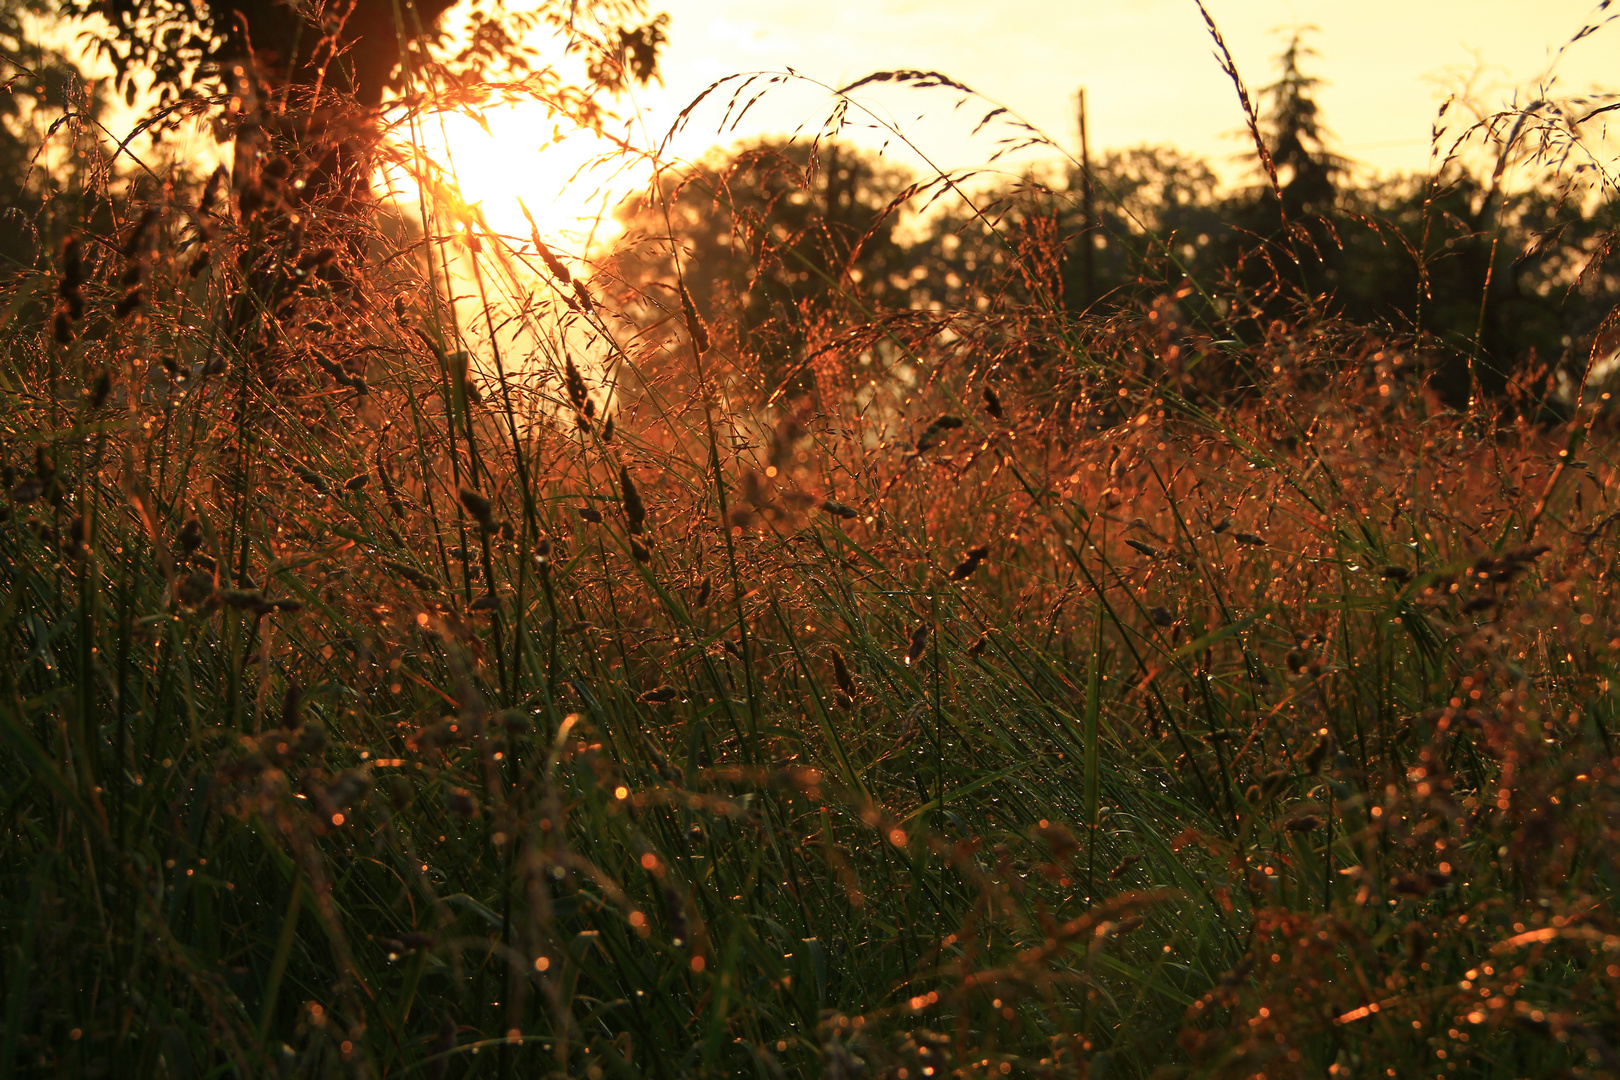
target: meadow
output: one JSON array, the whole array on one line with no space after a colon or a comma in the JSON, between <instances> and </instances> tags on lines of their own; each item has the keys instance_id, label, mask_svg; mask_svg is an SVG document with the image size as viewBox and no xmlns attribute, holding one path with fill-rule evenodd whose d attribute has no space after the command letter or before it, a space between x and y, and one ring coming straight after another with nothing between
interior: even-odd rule
<instances>
[{"instance_id":1,"label":"meadow","mask_svg":"<svg viewBox=\"0 0 1620 1080\"><path fill-rule=\"evenodd\" d=\"M752 357L735 312L688 287L678 256L652 286L633 276L632 253L587 269L424 199L416 223L376 212L266 119L259 155L205 181L117 182L88 170L85 218L0 289L0 514L0 926L0 1077L1239 1077L1595 1077L1620 1073L1615 557L1620 477L1608 392L1584 379L1563 399L1530 376L1457 407L1430 387L1444 344L1343 318L1287 282L1310 234L1273 241L1277 277L1195 280L1144 257L1131 301L1076 310L1057 277L1065 243L1027 203L975 217L998 252L956 305L884 308L848 275L804 318L793 394Z\"/></svg>"}]
</instances>

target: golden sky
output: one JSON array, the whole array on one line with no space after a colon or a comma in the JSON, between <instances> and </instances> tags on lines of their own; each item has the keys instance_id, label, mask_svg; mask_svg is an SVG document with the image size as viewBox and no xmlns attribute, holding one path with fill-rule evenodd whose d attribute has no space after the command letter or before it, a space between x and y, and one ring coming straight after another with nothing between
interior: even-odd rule
<instances>
[{"instance_id":1,"label":"golden sky","mask_svg":"<svg viewBox=\"0 0 1620 1080\"><path fill-rule=\"evenodd\" d=\"M681 135L664 145L663 160L695 159L709 147L763 134L817 133L835 99L828 91L880 69L940 70L988 98L958 107L959 92L875 87L859 89L844 137L875 145L919 174L986 165L1009 128L972 129L995 104L1007 107L1072 152L1076 144L1075 91L1086 87L1093 150L1165 143L1206 158L1230 181L1248 180L1240 158L1248 144L1235 91L1212 54L1212 42L1194 0L653 0L650 8L671 15L662 86L637 90L619 111L632 119L627 141L645 148L660 145L674 115L716 81L739 73L797 71L804 79L778 80L736 123L726 116L728 102L753 100L766 81L730 82L706 99ZM1580 94L1604 84L1620 90L1620 23L1557 53L1598 12L1585 0L1206 0L1252 93L1269 83L1290 28L1312 24L1317 54L1306 69L1325 81L1318 96L1337 151L1375 172L1427 171L1437 108L1448 92L1469 84L1486 110L1535 99L1551 77L1554 96ZM618 235L611 209L648 181L643 161L609 152L600 168L588 164L612 147L582 133L552 144L553 123L542 106L519 105L485 110L485 128L460 116L446 117L442 133L427 133L431 157L455 168L462 197L518 246L528 237L530 214L555 250L589 264ZM1049 147L1030 151L993 166L1015 176L1034 163L1061 160ZM1458 106L1449 113L1454 136L1475 114Z\"/></svg>"},{"instance_id":2,"label":"golden sky","mask_svg":"<svg viewBox=\"0 0 1620 1080\"><path fill-rule=\"evenodd\" d=\"M1092 150L1165 143L1206 158L1230 180L1244 178L1242 118L1233 88L1220 70L1195 0L649 0L649 9L670 14L662 86L641 90L624 111L640 116L630 142L657 146L677 112L716 80L741 72L797 71L807 79L776 84L737 124L721 125L734 82L709 97L669 149L669 157L694 158L712 145L765 134L816 133L833 99L827 90L875 71L902 68L937 70L972 87L989 100L958 107L955 92L872 87L859 91L846 136L877 146L918 172L987 165L1006 126L969 134L992 105L1006 106L1072 153L1076 148L1075 91L1086 87ZM1479 102L1492 109L1530 94L1551 75L1555 94L1576 95L1602 85L1620 91L1620 22L1558 52L1582 26L1605 17L1591 0L1206 0L1252 92L1267 84L1290 27L1314 26L1311 71L1325 81L1319 96L1337 152L1380 172L1426 170L1437 107L1448 91L1472 82ZM547 230L590 235L604 209L646 180L622 161L582 177L574 171L605 146L575 137L566 148L549 145L552 123L539 106L490 111L491 138L468 121L451 133L466 199L480 203L511 232L528 232L515 200L520 193ZM1016 174L1033 162L1060 160L1053 150L1033 150L994 166ZM220 152L199 135L188 151L201 158ZM1448 115L1455 133L1473 117L1459 107Z\"/></svg>"},{"instance_id":3,"label":"golden sky","mask_svg":"<svg viewBox=\"0 0 1620 1080\"><path fill-rule=\"evenodd\" d=\"M1018 113L1070 149L1075 144L1074 93L1087 87L1093 149L1163 142L1224 162L1242 149L1234 134L1243 124L1234 92L1212 57L1210 39L1193 0L664 0L671 22L664 64L666 91L648 99L657 124L719 77L739 71L792 69L835 86L882 68L938 69ZM1573 45L1555 64L1554 53L1586 22L1603 17L1588 0L1207 0L1252 92L1269 82L1287 28L1314 24L1315 72L1326 81L1319 98L1340 152L1377 171L1425 169L1437 104L1473 73L1482 101L1495 106L1553 73L1562 92L1574 94L1602 84L1620 90L1620 24ZM952 111L949 93L865 95L916 138L938 165L960 166L983 162L991 143L966 137L983 109ZM814 122L821 96L802 87L768 96L728 139ZM705 110L680 148L688 152L717 139L718 108Z\"/></svg>"}]
</instances>

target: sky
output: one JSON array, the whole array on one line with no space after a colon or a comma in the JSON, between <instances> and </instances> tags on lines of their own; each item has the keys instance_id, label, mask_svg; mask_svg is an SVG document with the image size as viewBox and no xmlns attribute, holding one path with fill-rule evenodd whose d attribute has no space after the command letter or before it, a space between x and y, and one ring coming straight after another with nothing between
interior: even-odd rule
<instances>
[{"instance_id":1,"label":"sky","mask_svg":"<svg viewBox=\"0 0 1620 1080\"><path fill-rule=\"evenodd\" d=\"M650 11L670 14L661 85L638 90L624 110L636 117L631 142L665 148L664 159L696 159L711 146L763 135L816 134L829 113L834 89L878 70L914 69L940 71L981 95L966 102L957 90L868 85L852 95L843 137L876 147L917 173L987 166L1012 175L1077 152L1076 90L1086 88L1091 151L1164 144L1207 159L1229 181L1246 180L1244 122L1234 89L1219 65L1194 0L651 0ZM1294 27L1314 27L1307 71L1323 80L1318 96L1334 149L1371 173L1426 172L1437 111L1447 94L1465 87L1487 109L1533 98L1550 77L1556 95L1576 95L1603 86L1620 91L1620 21L1559 52L1583 26L1608 17L1587 0L1205 0L1253 95L1274 78L1274 59ZM502 232L528 235L520 197L548 235L569 237L570 248L612 236L602 229L604 209L646 182L620 161L583 179L577 169L606 146L576 135L565 146L549 145L553 125L541 106L490 111L487 134L471 121L450 117L447 131L465 201L478 203ZM997 158L998 150L1027 133L996 122L974 133L980 119L999 105L1056 143ZM769 85L732 78L709 95L672 140L664 141L677 114L719 79L792 70L798 76ZM766 89L741 118L726 115L728 102L750 100ZM1473 118L1467 108L1450 110L1453 136ZM195 153L221 152L198 142Z\"/></svg>"},{"instance_id":2,"label":"sky","mask_svg":"<svg viewBox=\"0 0 1620 1080\"><path fill-rule=\"evenodd\" d=\"M650 128L661 131L675 111L716 80L736 72L793 70L830 86L842 85L876 70L907 68L941 71L1024 118L1072 153L1077 141L1075 90L1086 87L1092 150L1167 143L1222 164L1240 153L1242 118L1235 92L1212 55L1212 42L1194 0L765 0L668 0L654 7L671 15L662 91L647 96ZM1585 23L1605 17L1587 0L1210 0L1208 5L1252 93L1271 81L1274 60L1292 27L1315 26L1310 41L1319 54L1308 68L1325 81L1318 97L1339 151L1377 172L1424 170L1439 101L1471 79L1482 102L1496 106L1554 73L1561 92L1575 94L1601 84L1620 90L1620 24L1556 53ZM957 167L980 164L995 148L991 137L967 135L986 109L953 109L955 94L910 92L860 94L919 144L934 164ZM732 137L813 126L829 100L824 91L778 88L751 111ZM720 109L704 108L679 146L689 151L716 140Z\"/></svg>"},{"instance_id":3,"label":"sky","mask_svg":"<svg viewBox=\"0 0 1620 1080\"><path fill-rule=\"evenodd\" d=\"M653 0L651 10L669 12L669 44L661 59L663 85L637 91L623 109L640 125L625 133L634 144L662 147L663 161L698 158L711 146L763 135L819 132L841 87L875 71L906 68L942 72L983 96L966 100L958 89L869 85L852 93L843 137L875 146L922 177L937 170L991 167L1012 176L1076 150L1075 91L1086 87L1092 153L1147 144L1170 145L1208 160L1229 181L1246 181L1244 118L1233 87L1213 55L1210 34L1194 0ZM1448 93L1467 87L1486 110L1536 98L1550 77L1555 96L1581 94L1603 83L1620 90L1620 25L1611 26L1558 53L1596 15L1589 0L1205 0L1252 94L1273 80L1275 59L1294 27L1315 26L1307 71L1324 80L1317 97L1332 136L1330 148L1360 164L1364 174L1427 171L1437 110ZM548 145L552 123L538 104L485 111L484 124L449 116L432 157L454 165L463 202L477 205L491 226L520 245L529 235L530 215L553 249L587 267L619 234L610 208L646 183L646 174L615 153L603 173L581 166L603 150L588 134ZM995 161L1001 140L1028 134L1001 123L974 130L998 106L1045 133L1054 144ZM674 137L665 139L677 114L722 79ZM1468 108L1452 108L1453 136L1473 118ZM747 73L783 73L798 74L773 81Z\"/></svg>"}]
</instances>

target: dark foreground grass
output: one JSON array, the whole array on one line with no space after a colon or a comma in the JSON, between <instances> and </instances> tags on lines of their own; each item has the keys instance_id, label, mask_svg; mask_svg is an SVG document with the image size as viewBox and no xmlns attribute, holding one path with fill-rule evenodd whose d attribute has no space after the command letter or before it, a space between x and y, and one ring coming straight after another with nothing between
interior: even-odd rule
<instances>
[{"instance_id":1,"label":"dark foreground grass","mask_svg":"<svg viewBox=\"0 0 1620 1080\"><path fill-rule=\"evenodd\" d=\"M1168 329L1164 314L1070 317L1029 287L964 311L817 326L826 349L808 404L765 409L746 357L713 350L672 286L665 329L644 335L620 315L609 274L576 289L537 253L484 238L483 310L555 328L471 371L433 248L308 201L295 224L283 195L297 160L229 199L154 192L114 204L122 233L80 236L60 260L5 287L0 412L8 506L0 530L2 1076L861 1076L1538 1077L1614 1075L1620 940L1615 913L1616 443L1590 406L1555 427L1444 412L1423 390L1424 357L1306 315L1242 342ZM1038 252L1009 249L1008 274L1039 280ZM490 299L526 280L541 298ZM1223 371L1220 393L1183 372Z\"/></svg>"}]
</instances>

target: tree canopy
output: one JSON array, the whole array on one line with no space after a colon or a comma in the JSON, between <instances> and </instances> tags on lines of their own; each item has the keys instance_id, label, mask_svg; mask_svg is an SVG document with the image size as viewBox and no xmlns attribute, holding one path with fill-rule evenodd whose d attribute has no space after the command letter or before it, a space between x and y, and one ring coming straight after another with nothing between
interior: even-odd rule
<instances>
[{"instance_id":1,"label":"tree canopy","mask_svg":"<svg viewBox=\"0 0 1620 1080\"><path fill-rule=\"evenodd\" d=\"M1179 316L1217 338L1263 341L1275 326L1352 325L1418 354L1441 398L1454 405L1509 390L1541 395L1556 368L1581 366L1620 297L1620 280L1606 259L1620 228L1620 210L1610 188L1582 194L1553 179L1507 188L1453 156L1432 176L1369 177L1333 149L1308 63L1314 53L1297 33L1277 58L1278 76L1257 97L1256 129L1276 170L1275 184L1252 154L1255 183L1227 189L1208 163L1163 146L1108 151L1093 163L1096 221L1087 222L1078 170L1054 188L1030 179L977 192L977 207L937 210L902 242L894 225L909 179L858 147L764 142L709 156L695 172L665 188L668 217L656 198L629 214L633 236L670 236L682 257L681 271L699 305L736 333L736 355L755 358L772 390L805 390L819 317L834 310L995 312L1002 303L1047 296L1071 317L1146 311L1179 292ZM667 247L643 242L626 273L637 284L674 280ZM1085 294L1080 251L1094 243L1095 295ZM1039 361L1043 333L1024 326L1024 351ZM1211 363L1201 376L1215 385L1238 376Z\"/></svg>"},{"instance_id":2,"label":"tree canopy","mask_svg":"<svg viewBox=\"0 0 1620 1080\"><path fill-rule=\"evenodd\" d=\"M119 88L132 98L138 86L156 91L161 104L230 89L237 67L270 87L322 88L344 94L365 105L377 105L389 90L399 88L406 63L428 64L427 47L445 39L444 19L457 0L354 0L350 3L298 5L269 0L65 0L65 13L82 18L103 17L105 29L93 34L97 48L114 67ZM663 41L663 16L644 22L644 0L596 0L585 6L574 0L544 0L521 11L508 11L498 0L488 7L476 0L465 8L465 24L452 67L462 80L481 78L494 70L528 70L535 51L523 39L539 26L563 35L568 49L589 54L586 66L590 80L606 90L621 88L628 72L641 82L655 75L657 50Z\"/></svg>"},{"instance_id":3,"label":"tree canopy","mask_svg":"<svg viewBox=\"0 0 1620 1080\"><path fill-rule=\"evenodd\" d=\"M689 174L665 182L659 192L622 209L631 244L620 262L620 271L650 307L661 307L660 284L683 279L698 309L726 330L723 344L757 362L759 375L773 388L785 379L805 387L810 382L810 345L820 321L835 310L846 310L854 292L877 307L905 306L913 262L895 238L895 199L908 182L903 173L870 153L832 143L819 148L802 143L768 140L748 144L730 153L714 152Z\"/></svg>"},{"instance_id":4,"label":"tree canopy","mask_svg":"<svg viewBox=\"0 0 1620 1080\"><path fill-rule=\"evenodd\" d=\"M40 0L7 0L0 4L0 75L5 89L0 94L0 236L0 275L33 263L51 230L47 213L72 221L93 210L82 200L84 174L103 171L108 164L97 138L78 138L82 124L100 115L106 103L102 93L84 80L77 66L62 52L40 42L30 31L30 22L49 16L48 6ZM47 146L48 134L61 131L72 146Z\"/></svg>"}]
</instances>

